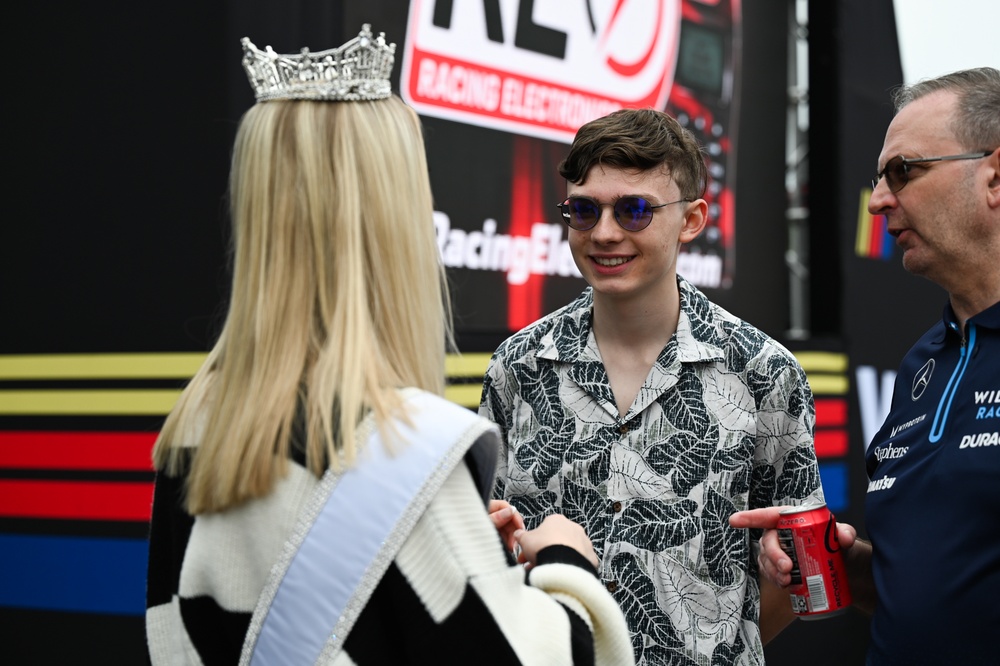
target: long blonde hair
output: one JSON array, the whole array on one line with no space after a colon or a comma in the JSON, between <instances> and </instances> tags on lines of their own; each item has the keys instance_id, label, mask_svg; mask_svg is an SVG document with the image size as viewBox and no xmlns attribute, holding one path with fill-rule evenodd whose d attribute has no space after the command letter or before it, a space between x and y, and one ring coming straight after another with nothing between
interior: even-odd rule
<instances>
[{"instance_id":1,"label":"long blonde hair","mask_svg":"<svg viewBox=\"0 0 1000 666\"><path fill-rule=\"evenodd\" d=\"M396 96L369 102L274 101L255 104L242 118L233 152L230 189L235 254L230 306L219 340L167 418L154 449L154 465L174 475L187 471L187 509L193 514L218 511L267 494L286 472L296 414L302 415L308 468L319 476L329 467L354 461L356 428L362 415L371 412L380 426L401 407L396 388L412 386L443 395L445 345L452 339L448 294L434 233L432 199L419 117ZM197 447L186 470L190 446Z\"/></svg>"}]
</instances>

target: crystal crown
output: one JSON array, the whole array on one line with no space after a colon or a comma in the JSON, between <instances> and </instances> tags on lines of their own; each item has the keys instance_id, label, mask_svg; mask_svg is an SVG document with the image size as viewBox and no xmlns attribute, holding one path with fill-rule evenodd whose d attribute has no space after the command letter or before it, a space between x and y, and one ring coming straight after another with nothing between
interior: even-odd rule
<instances>
[{"instance_id":1,"label":"crystal crown","mask_svg":"<svg viewBox=\"0 0 1000 666\"><path fill-rule=\"evenodd\" d=\"M369 24L364 24L358 36L338 47L315 53L304 47L300 54L278 54L269 46L262 52L245 36L241 41L244 52L242 63L258 101L282 99L298 99L336 101L376 100L391 96L390 77L394 61L395 44L387 44L383 32L374 39Z\"/></svg>"}]
</instances>

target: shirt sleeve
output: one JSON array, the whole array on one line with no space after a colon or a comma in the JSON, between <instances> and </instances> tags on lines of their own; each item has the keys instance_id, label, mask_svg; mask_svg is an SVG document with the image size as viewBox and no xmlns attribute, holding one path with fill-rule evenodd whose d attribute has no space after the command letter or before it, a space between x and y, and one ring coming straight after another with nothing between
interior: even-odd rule
<instances>
[{"instance_id":1,"label":"shirt sleeve","mask_svg":"<svg viewBox=\"0 0 1000 666\"><path fill-rule=\"evenodd\" d=\"M815 408L813 396L804 371L793 356L780 346L765 357L754 371L759 377L758 385L766 388L759 400L755 449L755 483L751 493L751 508L788 504L795 505L814 500L824 501L814 444Z\"/></svg>"}]
</instances>

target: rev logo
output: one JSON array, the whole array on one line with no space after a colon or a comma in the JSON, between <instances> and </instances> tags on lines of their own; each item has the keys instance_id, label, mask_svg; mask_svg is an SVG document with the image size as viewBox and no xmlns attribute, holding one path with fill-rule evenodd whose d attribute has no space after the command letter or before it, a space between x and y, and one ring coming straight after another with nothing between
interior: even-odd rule
<instances>
[{"instance_id":1,"label":"rev logo","mask_svg":"<svg viewBox=\"0 0 1000 666\"><path fill-rule=\"evenodd\" d=\"M681 13L681 0L629 0L574 2L537 2L533 0L415 0L411 1L400 83L401 96L421 114L569 143L580 125L622 107L665 107L675 69Z\"/></svg>"}]
</instances>

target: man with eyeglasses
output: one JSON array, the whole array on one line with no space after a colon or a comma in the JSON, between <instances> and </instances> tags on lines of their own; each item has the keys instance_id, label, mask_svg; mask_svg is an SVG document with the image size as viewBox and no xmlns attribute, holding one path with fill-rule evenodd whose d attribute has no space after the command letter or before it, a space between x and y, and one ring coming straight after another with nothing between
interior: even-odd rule
<instances>
[{"instance_id":1,"label":"man with eyeglasses","mask_svg":"<svg viewBox=\"0 0 1000 666\"><path fill-rule=\"evenodd\" d=\"M510 337L494 353L485 377L480 413L499 424L503 441L495 496L515 506L529 528L559 512L585 527L600 558L599 576L622 607L630 628L638 664L692 663L763 664L763 644L794 618L787 593L770 584L759 585L754 540L746 531L730 528L727 516L739 509L823 501L813 442L814 404L803 370L789 351L754 327L717 306L675 271L680 246L695 239L706 224L706 165L696 140L665 112L627 108L581 126L559 171L567 183L567 198L558 204L575 261L589 286L577 299Z\"/></svg>"},{"instance_id":2,"label":"man with eyeglasses","mask_svg":"<svg viewBox=\"0 0 1000 666\"><path fill-rule=\"evenodd\" d=\"M888 229L903 252L903 264L907 271L934 281L949 293L942 320L921 337L905 356L897 374L890 411L884 423L867 448L866 459L870 482L866 500L866 526L871 542L857 539L853 526L839 524L840 542L845 545L854 605L873 615L867 664L1000 664L996 634L1000 623L1000 239L1000 71L989 67L956 72L899 89L894 96L897 112L886 134L868 211L887 217ZM788 585L791 563L780 549L773 529L762 537L761 570L778 585ZM773 509L734 515L732 523L741 527L773 527L777 519Z\"/></svg>"}]
</instances>

